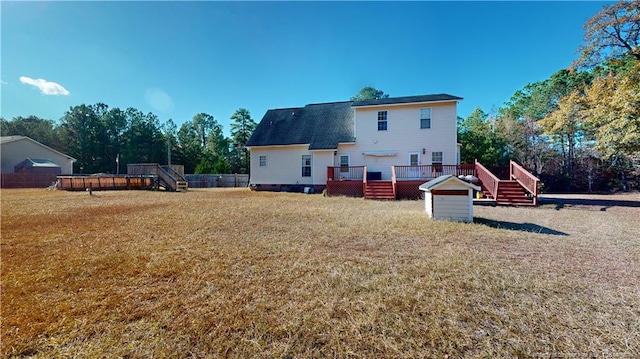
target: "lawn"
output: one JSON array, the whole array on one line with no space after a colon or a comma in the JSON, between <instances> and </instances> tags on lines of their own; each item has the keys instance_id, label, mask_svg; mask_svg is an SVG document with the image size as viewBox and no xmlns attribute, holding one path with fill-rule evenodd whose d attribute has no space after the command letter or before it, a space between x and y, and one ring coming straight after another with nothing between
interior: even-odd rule
<instances>
[{"instance_id":1,"label":"lawn","mask_svg":"<svg viewBox=\"0 0 640 359\"><path fill-rule=\"evenodd\" d=\"M317 195L251 192L245 189L215 189L173 193L137 191L75 192L36 190L1 190L1 354L5 357L154 357L361 358L625 357L640 357L640 199L638 193L604 198L604 201L546 200L540 208L474 207L477 224L464 224L430 221L420 201L367 201L360 198L328 198Z\"/></svg>"}]
</instances>

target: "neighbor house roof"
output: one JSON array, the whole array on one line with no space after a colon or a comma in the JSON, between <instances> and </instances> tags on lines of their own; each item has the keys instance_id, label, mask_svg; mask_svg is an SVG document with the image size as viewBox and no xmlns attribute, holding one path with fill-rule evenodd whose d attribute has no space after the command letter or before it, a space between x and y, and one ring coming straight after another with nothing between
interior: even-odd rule
<instances>
[{"instance_id":1,"label":"neighbor house roof","mask_svg":"<svg viewBox=\"0 0 640 359\"><path fill-rule=\"evenodd\" d=\"M452 101L460 100L463 98L445 94L399 97L374 100L335 102L329 103L311 104L301 107L268 110L260 122L247 143L246 147L271 146L302 145L309 144L309 150L337 149L338 143L346 143L355 142L354 113L354 107L412 103Z\"/></svg>"},{"instance_id":2,"label":"neighbor house roof","mask_svg":"<svg viewBox=\"0 0 640 359\"><path fill-rule=\"evenodd\" d=\"M29 137L23 136L15 135L13 136L1 136L0 139L0 144L3 144L24 140L30 141L46 149L58 154L71 160L75 163L76 159L68 155L54 149L35 140Z\"/></svg>"},{"instance_id":3,"label":"neighbor house roof","mask_svg":"<svg viewBox=\"0 0 640 359\"><path fill-rule=\"evenodd\" d=\"M352 102L335 102L333 103L311 104L301 108L269 109L246 144L246 147L309 144L309 150L336 149L339 143L355 142Z\"/></svg>"},{"instance_id":4,"label":"neighbor house roof","mask_svg":"<svg viewBox=\"0 0 640 359\"><path fill-rule=\"evenodd\" d=\"M454 101L462 100L461 97L454 96L446 94L432 94L430 95L411 96L390 98L376 99L357 101L353 103L353 107L383 105L412 103L431 102Z\"/></svg>"},{"instance_id":5,"label":"neighbor house roof","mask_svg":"<svg viewBox=\"0 0 640 359\"><path fill-rule=\"evenodd\" d=\"M27 168L38 167L47 167L54 168L58 167L59 168L60 166L54 162L48 159L34 159L28 158L26 159L15 166L16 168L29 167Z\"/></svg>"}]
</instances>

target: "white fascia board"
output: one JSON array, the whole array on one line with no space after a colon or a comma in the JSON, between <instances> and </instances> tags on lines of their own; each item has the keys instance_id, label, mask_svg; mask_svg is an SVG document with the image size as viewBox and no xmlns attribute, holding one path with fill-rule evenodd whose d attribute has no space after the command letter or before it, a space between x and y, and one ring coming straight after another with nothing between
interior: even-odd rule
<instances>
[{"instance_id":1,"label":"white fascia board","mask_svg":"<svg viewBox=\"0 0 640 359\"><path fill-rule=\"evenodd\" d=\"M432 101L414 102L410 102L390 104L365 105L357 106L351 106L355 109L364 108L389 107L394 107L412 105L424 105L442 103L457 103L460 101L458 100L441 100L437 101Z\"/></svg>"}]
</instances>

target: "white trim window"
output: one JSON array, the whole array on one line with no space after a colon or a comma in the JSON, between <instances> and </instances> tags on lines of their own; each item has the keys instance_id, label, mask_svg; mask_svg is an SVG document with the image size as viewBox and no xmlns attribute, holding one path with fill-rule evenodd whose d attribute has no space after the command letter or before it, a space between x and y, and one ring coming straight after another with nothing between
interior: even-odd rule
<instances>
[{"instance_id":1,"label":"white trim window","mask_svg":"<svg viewBox=\"0 0 640 359\"><path fill-rule=\"evenodd\" d=\"M423 129L427 129L431 128L431 112L432 112L430 107L426 107L428 108L420 108L420 128Z\"/></svg>"},{"instance_id":2,"label":"white trim window","mask_svg":"<svg viewBox=\"0 0 640 359\"><path fill-rule=\"evenodd\" d=\"M432 152L432 164L442 164L443 162L443 152L439 151L437 152Z\"/></svg>"},{"instance_id":3,"label":"white trim window","mask_svg":"<svg viewBox=\"0 0 640 359\"><path fill-rule=\"evenodd\" d=\"M311 177L311 166L312 156L310 155L302 155L302 177Z\"/></svg>"},{"instance_id":4,"label":"white trim window","mask_svg":"<svg viewBox=\"0 0 640 359\"><path fill-rule=\"evenodd\" d=\"M377 115L377 119L378 131L387 131L388 127L388 112L386 111L378 111Z\"/></svg>"},{"instance_id":5,"label":"white trim window","mask_svg":"<svg viewBox=\"0 0 640 359\"><path fill-rule=\"evenodd\" d=\"M267 156L263 155L259 156L259 166L262 167L266 167L267 163Z\"/></svg>"}]
</instances>

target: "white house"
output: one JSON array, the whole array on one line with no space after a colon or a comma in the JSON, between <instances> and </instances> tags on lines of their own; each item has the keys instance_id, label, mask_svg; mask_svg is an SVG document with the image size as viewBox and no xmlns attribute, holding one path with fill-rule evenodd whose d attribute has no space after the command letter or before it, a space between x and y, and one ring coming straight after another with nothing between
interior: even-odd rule
<instances>
[{"instance_id":1,"label":"white house","mask_svg":"<svg viewBox=\"0 0 640 359\"><path fill-rule=\"evenodd\" d=\"M58 151L28 137L22 136L2 136L0 139L1 173L14 173L15 166L28 159L37 164L43 165L44 163L55 164L59 166L61 174L73 174L73 164L76 160L72 157Z\"/></svg>"},{"instance_id":2,"label":"white house","mask_svg":"<svg viewBox=\"0 0 640 359\"><path fill-rule=\"evenodd\" d=\"M318 190L327 187L327 181L338 180L370 180L391 181L395 175L394 171L402 166L402 176L423 182L442 173L444 167L458 165L460 156L456 136L457 104L462 98L445 94L436 94L360 101L311 104L299 108L269 109L254 132L247 145L251 152L251 172L250 185L257 190L279 190L284 186L296 185L314 187Z\"/></svg>"}]
</instances>

